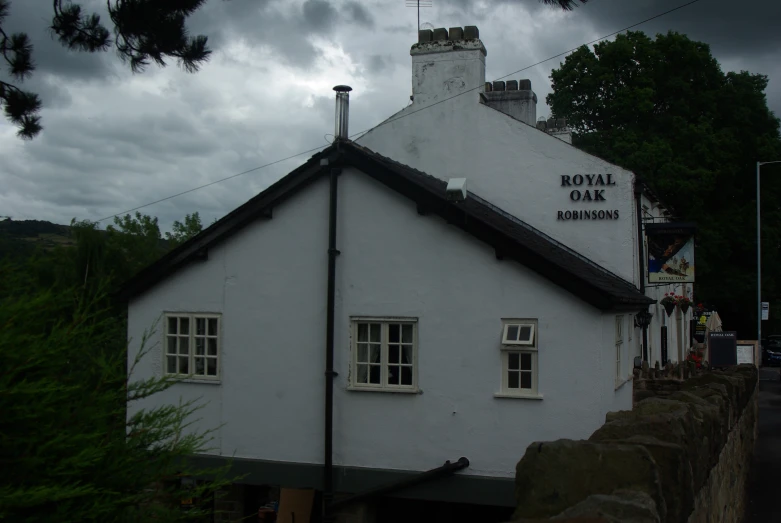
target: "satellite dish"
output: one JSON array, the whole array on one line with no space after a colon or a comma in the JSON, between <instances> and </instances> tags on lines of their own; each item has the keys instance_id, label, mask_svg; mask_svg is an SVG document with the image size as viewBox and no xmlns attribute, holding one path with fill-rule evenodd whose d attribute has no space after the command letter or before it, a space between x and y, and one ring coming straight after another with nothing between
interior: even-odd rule
<instances>
[{"instance_id":1,"label":"satellite dish","mask_svg":"<svg viewBox=\"0 0 781 523\"><path fill-rule=\"evenodd\" d=\"M421 30L433 30L435 29L434 25L428 22L425 22L421 24L419 28Z\"/></svg>"}]
</instances>

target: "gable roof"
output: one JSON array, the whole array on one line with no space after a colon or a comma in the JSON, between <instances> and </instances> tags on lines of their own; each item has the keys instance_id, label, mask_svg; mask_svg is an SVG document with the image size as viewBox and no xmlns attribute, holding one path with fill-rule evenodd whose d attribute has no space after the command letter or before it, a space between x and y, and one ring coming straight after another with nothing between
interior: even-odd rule
<instances>
[{"instance_id":1,"label":"gable roof","mask_svg":"<svg viewBox=\"0 0 781 523\"><path fill-rule=\"evenodd\" d=\"M208 249L228 238L256 219L271 219L274 207L334 167L351 166L416 202L419 214L435 214L495 248L497 257L513 259L555 283L599 309L639 309L655 302L636 289L632 284L598 265L515 217L470 192L465 201L456 203L448 201L445 196L446 182L380 155L351 141L341 141L312 156L308 161L245 203L126 282L120 291L120 296L126 299L140 294L176 271L194 261L208 258Z\"/></svg>"}]
</instances>

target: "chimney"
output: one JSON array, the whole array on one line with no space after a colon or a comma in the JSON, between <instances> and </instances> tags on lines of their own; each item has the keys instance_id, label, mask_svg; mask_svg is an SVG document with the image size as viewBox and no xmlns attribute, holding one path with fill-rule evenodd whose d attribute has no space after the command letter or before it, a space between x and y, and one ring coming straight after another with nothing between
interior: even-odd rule
<instances>
[{"instance_id":1,"label":"chimney","mask_svg":"<svg viewBox=\"0 0 781 523\"><path fill-rule=\"evenodd\" d=\"M343 140L348 140L349 107L349 93L352 89L351 87L344 85L338 85L333 88L336 93L335 124L334 141Z\"/></svg>"},{"instance_id":2,"label":"chimney","mask_svg":"<svg viewBox=\"0 0 781 523\"><path fill-rule=\"evenodd\" d=\"M562 118L554 119L555 118L550 118L546 121L544 117L540 117L542 118L537 122L536 127L540 130L545 132L570 144L572 143L572 133L570 128L567 124L566 119Z\"/></svg>"},{"instance_id":3,"label":"chimney","mask_svg":"<svg viewBox=\"0 0 781 523\"><path fill-rule=\"evenodd\" d=\"M505 113L532 126L536 126L536 108L537 98L531 87L531 81L527 79L519 80L497 81L485 84L485 88L481 98L486 105Z\"/></svg>"},{"instance_id":4,"label":"chimney","mask_svg":"<svg viewBox=\"0 0 781 523\"><path fill-rule=\"evenodd\" d=\"M452 97L473 89L476 100L478 96L478 87L482 87L485 81L485 62L486 50L479 38L478 28L474 26L467 26L463 28L459 27L419 30L418 43L412 46L410 53L412 60L412 99L414 105L426 105ZM475 100L467 95L459 98Z\"/></svg>"}]
</instances>

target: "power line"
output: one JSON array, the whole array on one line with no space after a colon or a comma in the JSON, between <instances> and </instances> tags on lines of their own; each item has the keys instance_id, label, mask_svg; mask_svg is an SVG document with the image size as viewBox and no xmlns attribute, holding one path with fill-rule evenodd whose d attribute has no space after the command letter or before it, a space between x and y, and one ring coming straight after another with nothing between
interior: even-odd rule
<instances>
[{"instance_id":1,"label":"power line","mask_svg":"<svg viewBox=\"0 0 781 523\"><path fill-rule=\"evenodd\" d=\"M247 170L209 183L183 191L149 203L112 215L97 220L97 222L103 221L111 218L138 210L145 207L159 203L215 184L274 165L294 158L302 155L322 149L329 145L323 145L318 147L305 151L259 166Z\"/></svg>"},{"instance_id":2,"label":"power line","mask_svg":"<svg viewBox=\"0 0 781 523\"><path fill-rule=\"evenodd\" d=\"M196 191L258 170L325 148L327 144L298 153L224 178L171 195L97 220L99 222L122 215ZM509 77L557 58L575 51L584 45L588 46L669 14L699 2L702 0L692 0L686 3L601 37L535 63L500 77L497 80ZM380 127L399 120L476 90L480 89L484 85L478 85L455 95L448 97L416 110L407 113L398 117L383 121L375 127L361 131L350 136L350 139Z\"/></svg>"}]
</instances>

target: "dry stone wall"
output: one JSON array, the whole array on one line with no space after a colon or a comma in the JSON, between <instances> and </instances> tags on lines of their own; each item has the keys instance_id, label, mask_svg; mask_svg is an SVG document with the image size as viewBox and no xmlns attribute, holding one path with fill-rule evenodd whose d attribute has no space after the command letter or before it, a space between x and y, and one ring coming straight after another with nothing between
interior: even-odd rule
<instances>
[{"instance_id":1,"label":"dry stone wall","mask_svg":"<svg viewBox=\"0 0 781 523\"><path fill-rule=\"evenodd\" d=\"M591 523L741 523L745 505L748 470L757 434L758 402L757 369L752 365L739 365L723 371L706 371L680 379L654 374L636 377L633 410L609 413L604 424L586 441L561 440L531 444L516 468L516 488L517 508L513 520L528 523L545 521Z\"/></svg>"}]
</instances>

